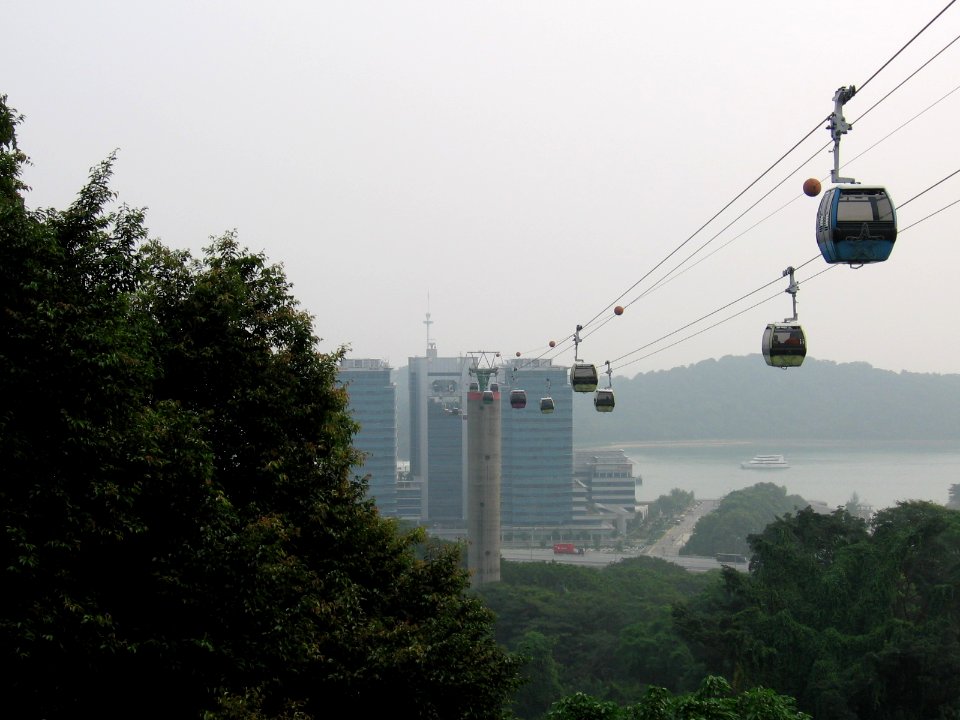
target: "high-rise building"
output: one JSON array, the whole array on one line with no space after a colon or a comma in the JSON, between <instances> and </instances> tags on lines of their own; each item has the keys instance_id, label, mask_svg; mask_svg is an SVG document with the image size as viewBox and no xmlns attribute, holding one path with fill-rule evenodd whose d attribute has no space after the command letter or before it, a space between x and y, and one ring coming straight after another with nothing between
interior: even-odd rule
<instances>
[{"instance_id":1,"label":"high-rise building","mask_svg":"<svg viewBox=\"0 0 960 720\"><path fill-rule=\"evenodd\" d=\"M466 444L465 381L466 367L464 358L438 357L436 346L428 341L426 357L412 357L408 359L410 405L410 478L421 490L421 519L432 524L450 527L465 527L466 483Z\"/></svg>"},{"instance_id":2,"label":"high-rise building","mask_svg":"<svg viewBox=\"0 0 960 720\"><path fill-rule=\"evenodd\" d=\"M354 438L354 447L364 454L363 464L355 471L360 475L368 475L368 495L373 497L381 513L386 516L397 516L397 407L396 386L391 379L391 368L386 361L379 359L359 359L343 358L338 371L338 380L347 390L351 415L360 427Z\"/></svg>"},{"instance_id":3,"label":"high-rise building","mask_svg":"<svg viewBox=\"0 0 960 720\"><path fill-rule=\"evenodd\" d=\"M565 525L571 521L573 510L573 391L567 375L568 368L553 365L550 359L514 360L501 366L498 381L505 398L515 390L523 390L526 400L524 408L513 407L507 400L502 403L502 448L501 505L503 526L516 528ZM543 412L540 399L550 399L550 412Z\"/></svg>"}]
</instances>

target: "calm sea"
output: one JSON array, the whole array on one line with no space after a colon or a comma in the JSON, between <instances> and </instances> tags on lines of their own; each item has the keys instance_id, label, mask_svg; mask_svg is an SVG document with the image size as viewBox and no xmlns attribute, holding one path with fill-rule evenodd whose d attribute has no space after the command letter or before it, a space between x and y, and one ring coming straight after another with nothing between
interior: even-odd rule
<instances>
[{"instance_id":1,"label":"calm sea","mask_svg":"<svg viewBox=\"0 0 960 720\"><path fill-rule=\"evenodd\" d=\"M635 464L634 474L642 477L642 484L637 484L638 501L654 500L676 488L693 492L698 499L720 498L726 493L762 482L771 482L811 502L821 501L831 508L845 505L855 493L860 503L879 510L905 500L927 500L942 504L947 502L951 485L960 484L960 443L939 444L895 442L862 442L839 444L788 442L676 442L617 444ZM740 464L757 454L783 454L791 468L767 471L742 469Z\"/></svg>"}]
</instances>

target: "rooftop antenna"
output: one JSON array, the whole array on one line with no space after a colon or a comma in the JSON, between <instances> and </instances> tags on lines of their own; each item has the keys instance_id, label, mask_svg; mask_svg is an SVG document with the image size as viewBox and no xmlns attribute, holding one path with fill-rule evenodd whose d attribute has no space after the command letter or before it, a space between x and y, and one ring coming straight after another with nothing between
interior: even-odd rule
<instances>
[{"instance_id":1,"label":"rooftop antenna","mask_svg":"<svg viewBox=\"0 0 960 720\"><path fill-rule=\"evenodd\" d=\"M430 326L435 322L431 320L430 305L430 297L428 291L427 296L427 307L426 318L423 322L426 326L427 331L426 336L427 349L430 350L435 348L435 344L430 337Z\"/></svg>"}]
</instances>

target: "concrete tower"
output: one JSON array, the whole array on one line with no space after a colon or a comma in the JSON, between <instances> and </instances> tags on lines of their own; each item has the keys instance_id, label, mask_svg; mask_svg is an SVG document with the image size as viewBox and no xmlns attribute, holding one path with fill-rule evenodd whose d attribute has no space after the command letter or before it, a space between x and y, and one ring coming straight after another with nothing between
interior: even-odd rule
<instances>
[{"instance_id":1,"label":"concrete tower","mask_svg":"<svg viewBox=\"0 0 960 720\"><path fill-rule=\"evenodd\" d=\"M500 553L501 519L500 502L501 480L501 399L498 385L490 380L496 378L497 368L492 364L499 353L473 352L473 365L469 369L470 376L476 377L476 382L471 382L467 395L467 459L467 515L468 567L473 587L500 580Z\"/></svg>"}]
</instances>

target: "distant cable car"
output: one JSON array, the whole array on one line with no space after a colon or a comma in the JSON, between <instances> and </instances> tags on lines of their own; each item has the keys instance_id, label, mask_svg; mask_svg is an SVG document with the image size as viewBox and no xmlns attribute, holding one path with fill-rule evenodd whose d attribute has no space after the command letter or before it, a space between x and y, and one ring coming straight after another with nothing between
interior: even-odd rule
<instances>
[{"instance_id":1,"label":"distant cable car","mask_svg":"<svg viewBox=\"0 0 960 720\"><path fill-rule=\"evenodd\" d=\"M526 405L526 394L524 390L520 389L515 389L510 391L510 404L513 409L523 409Z\"/></svg>"},{"instance_id":2,"label":"distant cable car","mask_svg":"<svg viewBox=\"0 0 960 720\"><path fill-rule=\"evenodd\" d=\"M492 392L497 393L499 392L499 387L498 383L490 383L489 387Z\"/></svg>"},{"instance_id":3,"label":"distant cable car","mask_svg":"<svg viewBox=\"0 0 960 720\"><path fill-rule=\"evenodd\" d=\"M614 409L615 401L613 390L609 388L602 388L595 391L594 402L595 409L599 412L610 412Z\"/></svg>"},{"instance_id":4,"label":"distant cable car","mask_svg":"<svg viewBox=\"0 0 960 720\"><path fill-rule=\"evenodd\" d=\"M482 398L482 404L492 404L494 401L494 391L489 389L483 391Z\"/></svg>"},{"instance_id":5,"label":"distant cable car","mask_svg":"<svg viewBox=\"0 0 960 720\"><path fill-rule=\"evenodd\" d=\"M540 409L541 413L546 414L553 413L555 409L555 404L553 399L550 395L550 389L551 383L549 377L546 380L546 396L540 398Z\"/></svg>"},{"instance_id":6,"label":"distant cable car","mask_svg":"<svg viewBox=\"0 0 960 720\"><path fill-rule=\"evenodd\" d=\"M608 387L597 389L594 396L594 403L595 409L599 412L610 412L614 409L615 401L611 378L612 372L609 361L606 361L606 373L608 377Z\"/></svg>"},{"instance_id":7,"label":"distant cable car","mask_svg":"<svg viewBox=\"0 0 960 720\"><path fill-rule=\"evenodd\" d=\"M839 185L825 191L817 213L816 230L817 243L825 261L832 264L843 263L853 265L860 265L886 261L890 255L897 236L896 209L886 189L878 186Z\"/></svg>"},{"instance_id":8,"label":"distant cable car","mask_svg":"<svg viewBox=\"0 0 960 720\"><path fill-rule=\"evenodd\" d=\"M580 341L579 333L582 329L582 325L577 325L576 331L573 337L575 349L574 365L570 369L570 381L574 391L583 393L596 391L598 383L598 376L596 368L594 365L580 361L578 355L578 348Z\"/></svg>"},{"instance_id":9,"label":"distant cable car","mask_svg":"<svg viewBox=\"0 0 960 720\"><path fill-rule=\"evenodd\" d=\"M767 365L784 368L801 366L806 353L806 342L804 333L800 325L796 323L772 323L767 325L763 335L762 344L762 352Z\"/></svg>"},{"instance_id":10,"label":"distant cable car","mask_svg":"<svg viewBox=\"0 0 960 720\"><path fill-rule=\"evenodd\" d=\"M782 323L771 323L767 325L763 334L761 347L763 356L768 365L782 368L797 367L801 365L806 354L806 342L804 333L798 321L796 305L796 297L799 286L794 276L795 269L791 266L783 270L783 276L789 276L790 281L786 292L792 296L793 316L785 319Z\"/></svg>"},{"instance_id":11,"label":"distant cable car","mask_svg":"<svg viewBox=\"0 0 960 720\"><path fill-rule=\"evenodd\" d=\"M595 391L598 385L598 374L595 366L587 363L575 363L572 367L570 373L571 384L575 392L591 392Z\"/></svg>"}]
</instances>

